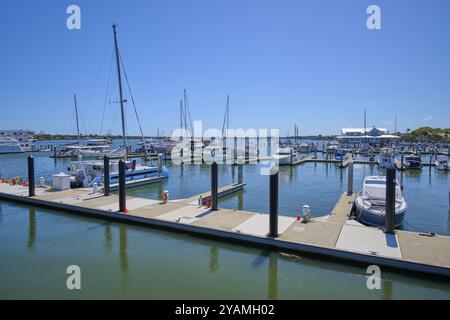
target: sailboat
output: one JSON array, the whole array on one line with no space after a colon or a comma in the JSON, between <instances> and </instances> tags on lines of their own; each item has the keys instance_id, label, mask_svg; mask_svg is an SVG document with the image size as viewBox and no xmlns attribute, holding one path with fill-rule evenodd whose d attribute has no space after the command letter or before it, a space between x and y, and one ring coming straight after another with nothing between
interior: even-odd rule
<instances>
[{"instance_id":1,"label":"sailboat","mask_svg":"<svg viewBox=\"0 0 450 320\"><path fill-rule=\"evenodd\" d=\"M167 169L160 161L157 166L151 166L139 164L134 160L129 162L128 158L128 146L125 127L124 101L122 88L121 65L121 59L118 47L117 34L117 26L113 24L113 28L116 62L117 67L118 87L119 91L122 129L123 146L119 147L124 152L123 158L126 164L126 174L125 172L126 187L133 187L153 183L160 180L154 178L167 178L169 173ZM82 161L82 154L79 161L73 163L67 170L71 177L71 187L91 187L95 184L99 186L103 185L104 161ZM118 160L112 160L110 163L110 185L113 187L118 184Z\"/></svg>"}]
</instances>

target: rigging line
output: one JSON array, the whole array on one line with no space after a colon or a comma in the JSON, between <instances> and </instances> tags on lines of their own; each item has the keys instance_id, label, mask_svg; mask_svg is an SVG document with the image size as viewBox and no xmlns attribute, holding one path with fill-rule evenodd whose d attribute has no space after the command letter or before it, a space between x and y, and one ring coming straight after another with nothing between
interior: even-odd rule
<instances>
[{"instance_id":1,"label":"rigging line","mask_svg":"<svg viewBox=\"0 0 450 320\"><path fill-rule=\"evenodd\" d=\"M188 117L191 130L192 136L194 136L194 130L191 117L189 105L187 97L187 95L186 90L184 95L185 99L185 109L186 107L185 114L186 112ZM186 117L186 114L185 115Z\"/></svg>"},{"instance_id":2,"label":"rigging line","mask_svg":"<svg viewBox=\"0 0 450 320\"><path fill-rule=\"evenodd\" d=\"M133 97L128 79L127 75L122 58L122 57L119 52L119 56L123 71L124 75L127 85L132 103L134 110L138 123L140 131L143 140L144 142L144 135L140 120L138 115L137 110L135 103L134 97Z\"/></svg>"},{"instance_id":3,"label":"rigging line","mask_svg":"<svg viewBox=\"0 0 450 320\"><path fill-rule=\"evenodd\" d=\"M100 132L100 136L102 133L103 129L105 112L108 98L111 86L111 79L112 67L113 63L114 51L111 52L110 65L108 75L107 83L106 88L105 97L104 101L102 114Z\"/></svg>"},{"instance_id":4,"label":"rigging line","mask_svg":"<svg viewBox=\"0 0 450 320\"><path fill-rule=\"evenodd\" d=\"M88 102L87 107L88 111L89 110L91 105L94 93L94 89L96 88L99 76L104 64L105 59L107 51L107 47L108 48L112 37L111 36L109 32L108 33L107 40L103 50L102 52L103 52L100 65L99 66L97 70L96 75L93 86L92 86Z\"/></svg>"}]
</instances>

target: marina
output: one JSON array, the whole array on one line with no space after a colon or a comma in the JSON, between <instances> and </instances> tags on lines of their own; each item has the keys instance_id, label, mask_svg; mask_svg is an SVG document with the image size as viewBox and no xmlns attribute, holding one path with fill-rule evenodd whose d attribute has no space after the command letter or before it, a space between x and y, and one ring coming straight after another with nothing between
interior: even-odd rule
<instances>
[{"instance_id":1,"label":"marina","mask_svg":"<svg viewBox=\"0 0 450 320\"><path fill-rule=\"evenodd\" d=\"M137 1L130 3L82 0L64 6L6 1L4 27L7 43L2 50L5 60L0 132L0 299L153 299L168 319L194 316L228 318L218 311L218 305L231 315L264 316L269 306L277 317L301 312L299 301L292 301L289 309L276 300L346 299L389 300L415 299L450 300L450 145L448 71L450 47L442 40L449 25L450 5L441 1L432 5L420 0L407 4L381 4L326 3L288 0L284 3L224 1L198 2ZM407 23L406 17L421 16L421 24ZM162 299L181 300L167 306Z\"/></svg>"}]
</instances>

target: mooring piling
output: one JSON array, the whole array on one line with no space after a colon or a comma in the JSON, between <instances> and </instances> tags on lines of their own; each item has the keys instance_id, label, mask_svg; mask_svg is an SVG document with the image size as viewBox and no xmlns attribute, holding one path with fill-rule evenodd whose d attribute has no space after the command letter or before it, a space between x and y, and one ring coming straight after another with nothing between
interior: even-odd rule
<instances>
[{"instance_id":1,"label":"mooring piling","mask_svg":"<svg viewBox=\"0 0 450 320\"><path fill-rule=\"evenodd\" d=\"M214 161L211 166L211 208L214 212L218 209L218 166L216 162Z\"/></svg>"},{"instance_id":2,"label":"mooring piling","mask_svg":"<svg viewBox=\"0 0 450 320\"><path fill-rule=\"evenodd\" d=\"M395 225L395 202L396 174L396 170L393 168L387 168L386 171L386 200L385 223L385 230L384 228L385 233L393 234Z\"/></svg>"},{"instance_id":3,"label":"mooring piling","mask_svg":"<svg viewBox=\"0 0 450 320\"><path fill-rule=\"evenodd\" d=\"M125 189L126 185L126 181L125 177L126 173L126 165L125 161L121 160L119 162L119 211L123 213L127 213L126 202L126 193Z\"/></svg>"},{"instance_id":4,"label":"mooring piling","mask_svg":"<svg viewBox=\"0 0 450 320\"><path fill-rule=\"evenodd\" d=\"M158 153L158 159L157 157L158 164L157 162L158 168L158 176L161 177L162 175L162 154L160 153Z\"/></svg>"},{"instance_id":5,"label":"mooring piling","mask_svg":"<svg viewBox=\"0 0 450 320\"><path fill-rule=\"evenodd\" d=\"M104 190L104 194L105 196L109 196L110 188L110 171L109 158L106 154L103 159L104 165L103 178Z\"/></svg>"},{"instance_id":6,"label":"mooring piling","mask_svg":"<svg viewBox=\"0 0 450 320\"><path fill-rule=\"evenodd\" d=\"M269 236L274 238L278 236L278 183L279 175L278 171L270 175L270 187L269 185L270 192L270 196L269 205L270 209L269 214L270 214L269 221Z\"/></svg>"},{"instance_id":7,"label":"mooring piling","mask_svg":"<svg viewBox=\"0 0 450 320\"><path fill-rule=\"evenodd\" d=\"M348 172L348 188L347 193L348 195L352 195L353 193L353 161L352 159L349 163Z\"/></svg>"},{"instance_id":8,"label":"mooring piling","mask_svg":"<svg viewBox=\"0 0 450 320\"><path fill-rule=\"evenodd\" d=\"M34 157L30 155L27 159L28 159L28 182L29 196L31 197L35 196L35 180L34 161Z\"/></svg>"},{"instance_id":9,"label":"mooring piling","mask_svg":"<svg viewBox=\"0 0 450 320\"><path fill-rule=\"evenodd\" d=\"M238 184L242 184L243 182L243 165L244 164L240 163L238 165Z\"/></svg>"}]
</instances>

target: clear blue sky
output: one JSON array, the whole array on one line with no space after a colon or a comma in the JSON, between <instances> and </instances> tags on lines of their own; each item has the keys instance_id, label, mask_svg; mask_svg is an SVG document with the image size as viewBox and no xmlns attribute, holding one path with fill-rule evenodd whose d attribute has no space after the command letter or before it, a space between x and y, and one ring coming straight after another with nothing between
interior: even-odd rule
<instances>
[{"instance_id":1,"label":"clear blue sky","mask_svg":"<svg viewBox=\"0 0 450 320\"><path fill-rule=\"evenodd\" d=\"M301 134L336 134L342 126L361 127L363 123L363 110L367 108L368 124L392 128L397 113L399 130L421 126L450 127L450 0L409 1L353 0L336 1L268 0L204 0L82 1L46 0L38 1L4 0L0 9L0 128L27 128L55 133L75 133L75 125L72 94L77 93L82 116L81 127L82 132L100 132L104 102L117 99L116 88L105 100L112 49L111 22L118 23L119 43L146 136L153 135L158 127L168 133L179 124L179 102L183 88L187 88L193 120L204 120L204 126L221 128L227 93L231 98L231 122L233 127L250 128L280 128L284 135L288 129L292 134L294 122L299 124ZM110 129L114 133L120 133L118 105L107 103L103 124L103 132ZM367 30L366 25L366 8L370 3L381 6L382 30ZM81 30L67 30L66 25L66 9L71 3L81 6ZM129 102L127 109L128 134L138 134L138 127Z\"/></svg>"}]
</instances>

